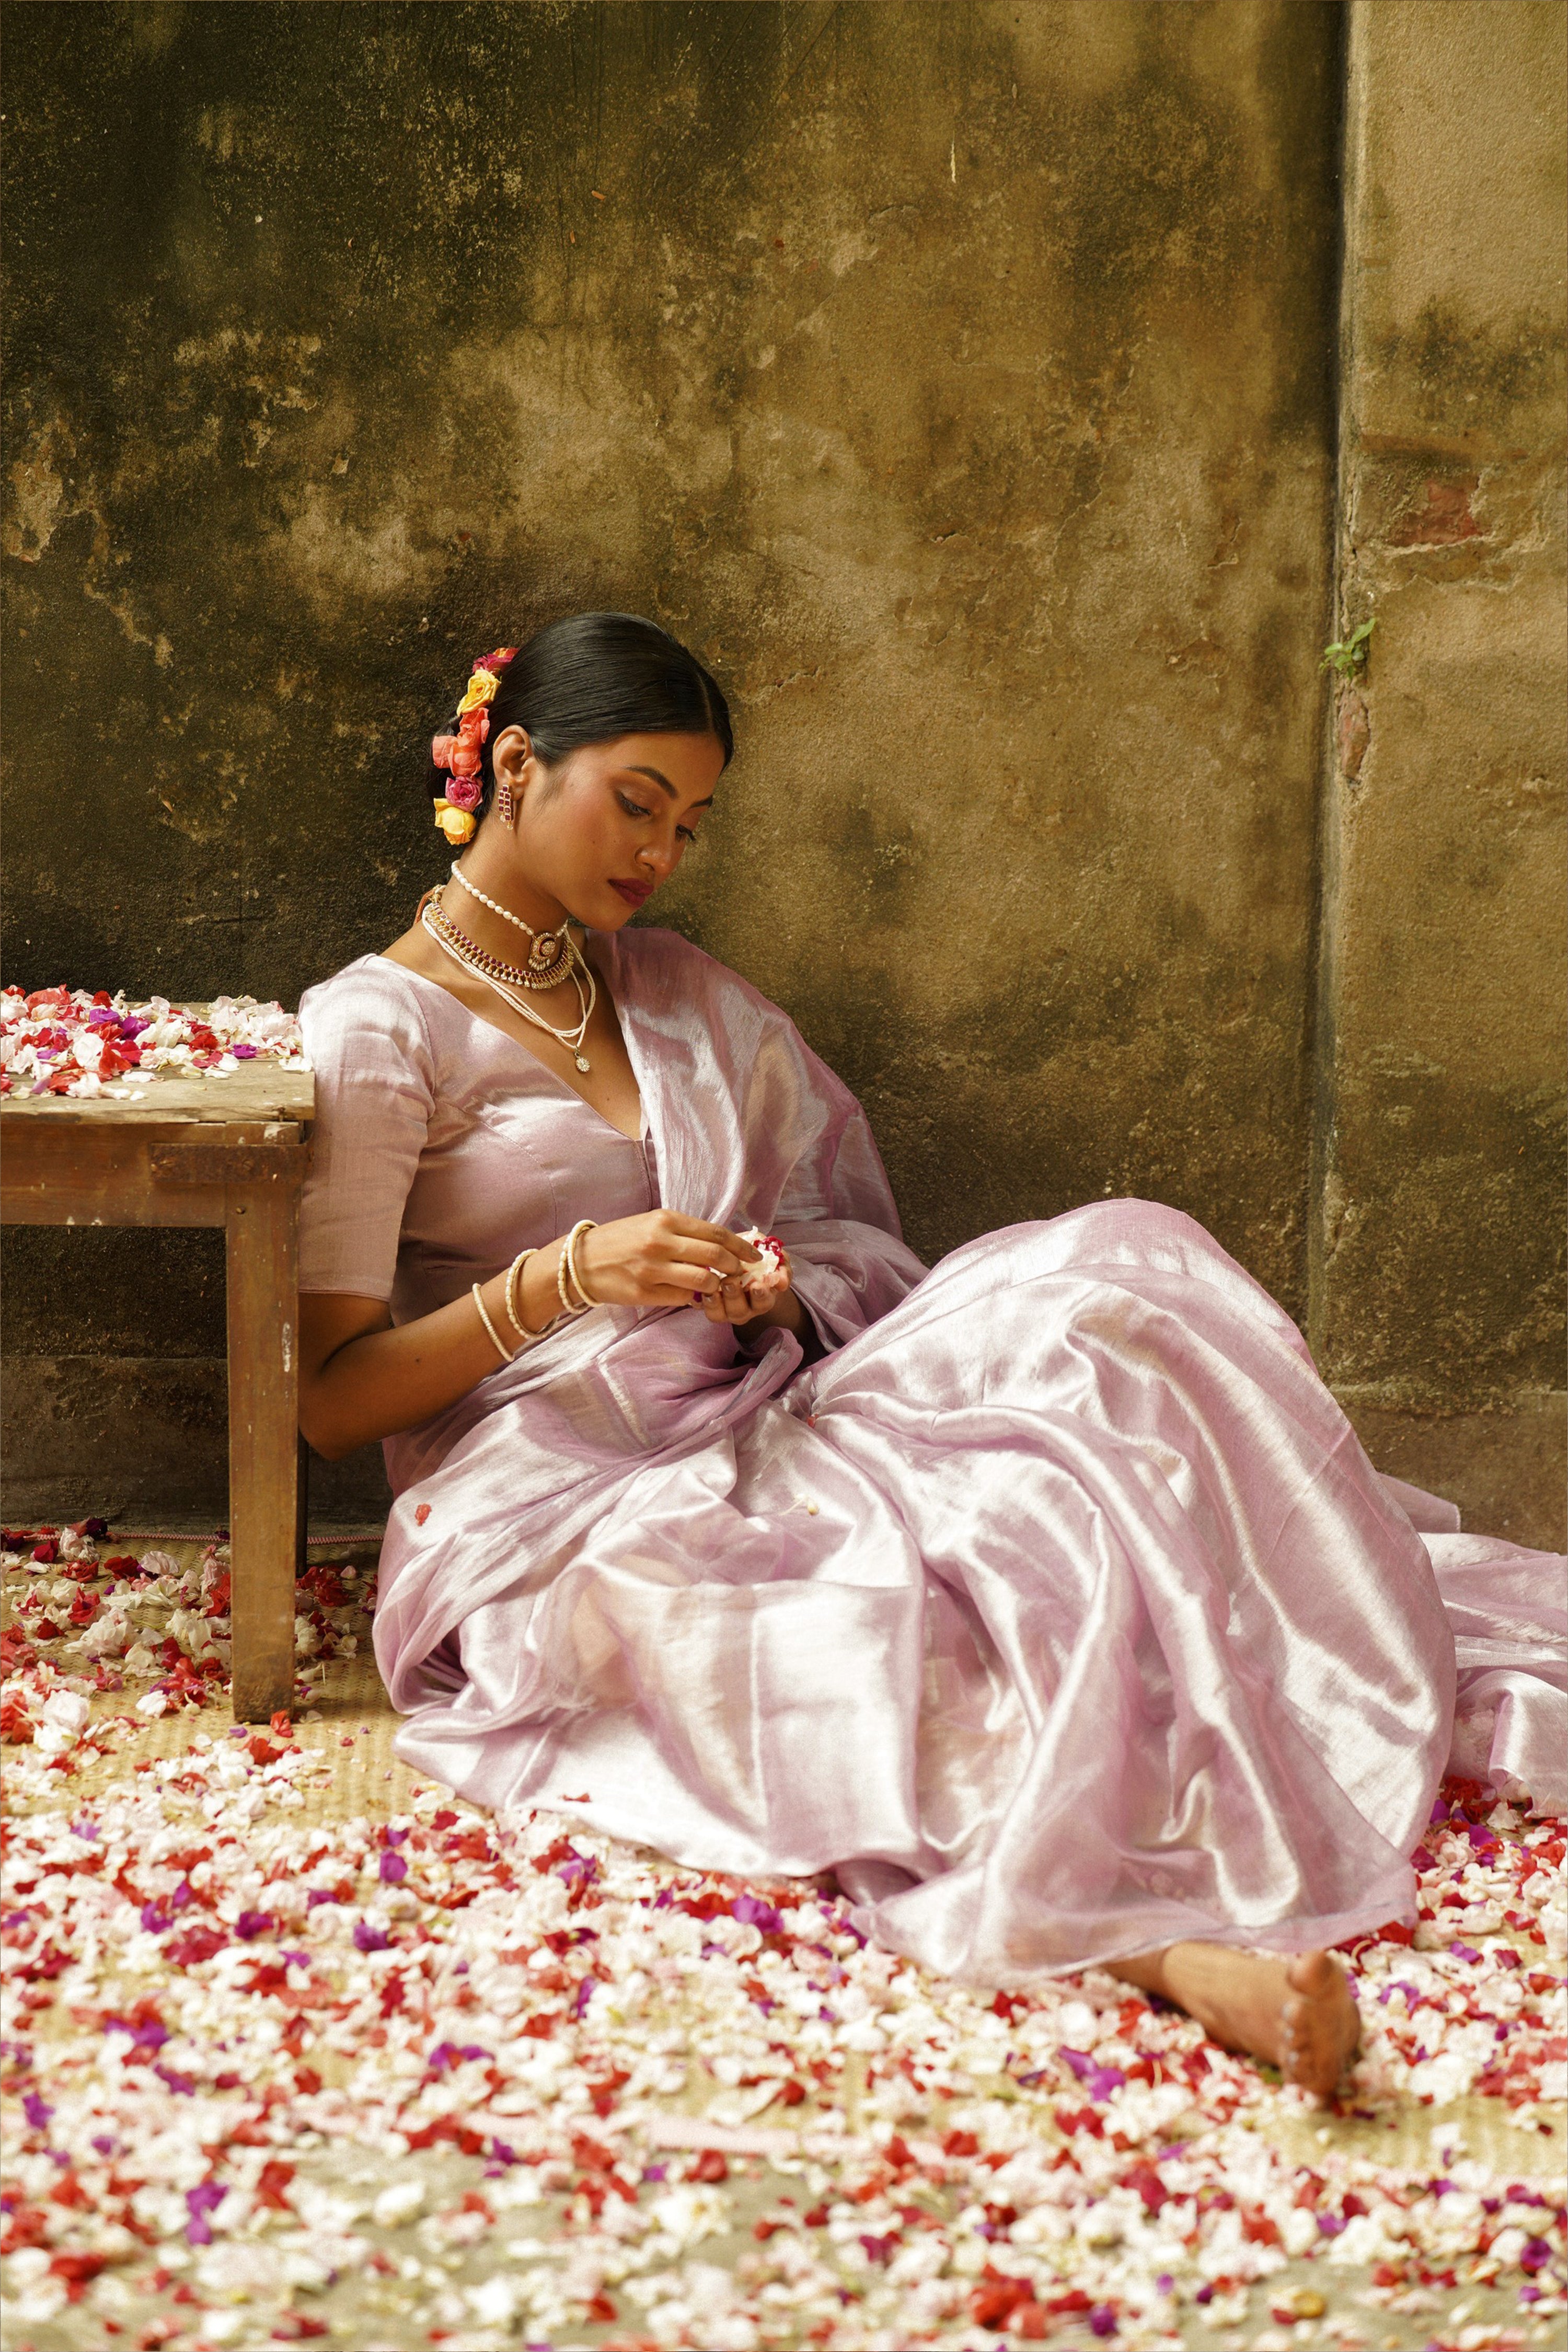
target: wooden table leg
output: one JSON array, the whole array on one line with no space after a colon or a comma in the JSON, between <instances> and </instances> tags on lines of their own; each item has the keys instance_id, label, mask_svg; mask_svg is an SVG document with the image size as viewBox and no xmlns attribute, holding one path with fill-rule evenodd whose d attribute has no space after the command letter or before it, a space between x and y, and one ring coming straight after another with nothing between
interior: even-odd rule
<instances>
[{"instance_id":1,"label":"wooden table leg","mask_svg":"<svg viewBox=\"0 0 1568 2352\"><path fill-rule=\"evenodd\" d=\"M234 1714L237 1720L260 1721L292 1704L294 1675L295 1566L298 1548L298 1193L295 1184L275 1178L227 1188L227 1320Z\"/></svg>"},{"instance_id":2,"label":"wooden table leg","mask_svg":"<svg viewBox=\"0 0 1568 2352\"><path fill-rule=\"evenodd\" d=\"M310 1476L310 1449L301 1433L298 1441L297 1458L296 1544L295 1554L297 1570L303 1571L308 1565L308 1538Z\"/></svg>"}]
</instances>

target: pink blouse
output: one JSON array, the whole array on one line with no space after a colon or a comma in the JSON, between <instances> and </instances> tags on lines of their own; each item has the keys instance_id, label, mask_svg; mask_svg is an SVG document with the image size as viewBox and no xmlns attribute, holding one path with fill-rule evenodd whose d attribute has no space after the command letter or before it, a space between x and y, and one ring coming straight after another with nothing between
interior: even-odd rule
<instances>
[{"instance_id":1,"label":"pink blouse","mask_svg":"<svg viewBox=\"0 0 1568 2352\"><path fill-rule=\"evenodd\" d=\"M303 995L300 1017L318 1089L312 1170L301 1197L300 1290L389 1300L395 1324L420 1318L505 1268L519 1250L548 1242L584 1216L601 1223L644 1213L661 1204L652 1137L629 1139L528 1049L462 1004L449 990L379 954L367 954Z\"/></svg>"}]
</instances>

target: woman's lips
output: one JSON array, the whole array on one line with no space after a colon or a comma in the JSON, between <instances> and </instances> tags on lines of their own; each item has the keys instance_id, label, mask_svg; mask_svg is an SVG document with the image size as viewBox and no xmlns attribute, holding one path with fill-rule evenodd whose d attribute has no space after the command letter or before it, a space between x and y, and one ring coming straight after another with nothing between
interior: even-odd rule
<instances>
[{"instance_id":1,"label":"woman's lips","mask_svg":"<svg viewBox=\"0 0 1568 2352\"><path fill-rule=\"evenodd\" d=\"M656 886L651 883L642 883L632 881L612 880L610 885L631 907L639 907L652 896Z\"/></svg>"}]
</instances>

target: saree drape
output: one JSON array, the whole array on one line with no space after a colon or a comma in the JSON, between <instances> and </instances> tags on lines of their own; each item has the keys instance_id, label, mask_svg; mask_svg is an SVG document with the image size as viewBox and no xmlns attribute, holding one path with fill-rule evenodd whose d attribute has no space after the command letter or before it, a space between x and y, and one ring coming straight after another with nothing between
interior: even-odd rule
<instances>
[{"instance_id":1,"label":"saree drape","mask_svg":"<svg viewBox=\"0 0 1568 2352\"><path fill-rule=\"evenodd\" d=\"M1198 1937L1280 1950L1332 1941L1413 1910L1412 1851L1448 1759L1561 1804L1568 1701L1561 1560L1460 1534L1452 1507L1377 1475L1287 1315L1191 1218L1160 1204L1117 1200L983 1236L926 1272L903 1244L887 1181L860 1108L766 999L673 934L640 929L595 940L643 1097L644 1138L621 1138L542 1064L433 983L372 956L309 994L301 1009L322 1107L319 1165L305 1203L305 1286L391 1297L395 1315L424 1311L579 1216L652 1204L779 1234L826 1354L811 1366L783 1331L751 1356L697 1312L599 1308L493 1373L447 1412L385 1445L396 1500L383 1549L375 1645L411 1763L484 1804L550 1806L695 1864L744 1874L837 1872L868 1932L952 1976L992 1986Z\"/></svg>"}]
</instances>

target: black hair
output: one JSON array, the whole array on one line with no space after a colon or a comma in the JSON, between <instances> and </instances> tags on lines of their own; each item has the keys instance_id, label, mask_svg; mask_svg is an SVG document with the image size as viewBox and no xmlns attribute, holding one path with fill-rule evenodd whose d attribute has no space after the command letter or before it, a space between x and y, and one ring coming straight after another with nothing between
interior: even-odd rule
<instances>
[{"instance_id":1,"label":"black hair","mask_svg":"<svg viewBox=\"0 0 1568 2352\"><path fill-rule=\"evenodd\" d=\"M526 730L535 754L548 768L584 745L637 733L672 733L711 736L719 741L727 765L734 747L727 699L711 674L691 653L655 623L637 615L593 611L564 617L539 629L501 673L499 689L489 706L489 733L480 757L481 813L489 807L494 783L490 748L505 728L519 725ZM435 797L445 792L447 773L432 765L429 789Z\"/></svg>"}]
</instances>

